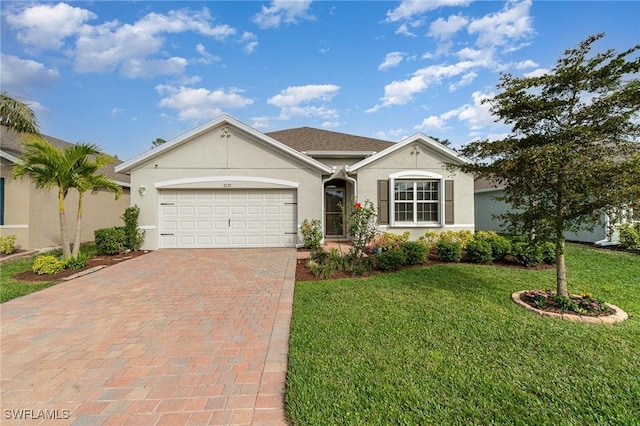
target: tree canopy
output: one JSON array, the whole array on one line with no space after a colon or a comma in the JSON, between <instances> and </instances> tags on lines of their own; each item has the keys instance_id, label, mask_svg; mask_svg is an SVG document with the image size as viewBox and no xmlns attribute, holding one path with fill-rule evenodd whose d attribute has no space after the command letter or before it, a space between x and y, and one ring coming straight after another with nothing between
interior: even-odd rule
<instances>
[{"instance_id":1,"label":"tree canopy","mask_svg":"<svg viewBox=\"0 0 640 426\"><path fill-rule=\"evenodd\" d=\"M501 93L488 100L493 114L513 129L505 139L472 142L461 150L462 154L475 160L474 164L457 167L504 186L504 196L499 198L511 206L510 211L500 216L514 233L534 233L539 238L548 238L556 243L557 294L567 295L566 270L564 256L564 232L593 228L604 211L611 211L635 204L640 200L640 81L638 77L640 44L619 53L612 49L591 55L592 44L603 38L604 34L588 36L577 48L567 50L550 72L540 76L519 78L509 74L502 75L498 87Z\"/></svg>"},{"instance_id":2,"label":"tree canopy","mask_svg":"<svg viewBox=\"0 0 640 426\"><path fill-rule=\"evenodd\" d=\"M39 129L36 117L33 111L24 103L17 99L11 97L5 92L0 92L0 124L5 126L20 133L39 134Z\"/></svg>"}]
</instances>

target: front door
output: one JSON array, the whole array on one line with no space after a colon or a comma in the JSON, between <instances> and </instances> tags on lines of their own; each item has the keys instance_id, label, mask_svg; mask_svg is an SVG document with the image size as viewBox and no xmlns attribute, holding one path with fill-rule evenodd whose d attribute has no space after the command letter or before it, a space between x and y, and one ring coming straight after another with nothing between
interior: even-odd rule
<instances>
[{"instance_id":1,"label":"front door","mask_svg":"<svg viewBox=\"0 0 640 426\"><path fill-rule=\"evenodd\" d=\"M346 191L344 185L335 184L329 181L325 187L325 236L331 238L346 237L344 222L342 212L342 208L345 204L345 197Z\"/></svg>"}]
</instances>

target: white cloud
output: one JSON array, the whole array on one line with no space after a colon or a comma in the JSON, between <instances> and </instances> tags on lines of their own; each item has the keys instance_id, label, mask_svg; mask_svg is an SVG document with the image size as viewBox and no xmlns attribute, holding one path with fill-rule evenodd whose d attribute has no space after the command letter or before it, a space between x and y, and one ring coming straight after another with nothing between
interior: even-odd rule
<instances>
[{"instance_id":1,"label":"white cloud","mask_svg":"<svg viewBox=\"0 0 640 426\"><path fill-rule=\"evenodd\" d=\"M326 119L334 118L338 116L337 111L329 108L323 104L331 101L341 88L336 85L326 84L322 85L292 86L283 90L278 94L268 99L267 103L281 108L279 118L285 120L298 116L307 117L320 117ZM321 105L307 105L316 103Z\"/></svg>"},{"instance_id":2,"label":"white cloud","mask_svg":"<svg viewBox=\"0 0 640 426\"><path fill-rule=\"evenodd\" d=\"M271 117L265 116L260 116L258 117L254 117L250 120L252 120L252 127L258 129L266 129L270 127L271 125Z\"/></svg>"},{"instance_id":3,"label":"white cloud","mask_svg":"<svg viewBox=\"0 0 640 426\"><path fill-rule=\"evenodd\" d=\"M34 87L49 88L55 85L60 78L59 72L54 69L47 68L41 63L31 60L25 60L15 56L1 54L0 59L2 65L0 72L0 80L2 83L2 88L12 94L19 95L25 95L29 88Z\"/></svg>"},{"instance_id":4,"label":"white cloud","mask_svg":"<svg viewBox=\"0 0 640 426\"><path fill-rule=\"evenodd\" d=\"M468 72L479 64L472 61L464 61L451 65L435 65L420 69L415 72L411 78L404 80L397 80L390 83L385 86L385 94L381 99L382 103L366 111L369 112L374 112L378 110L382 107L386 107L394 105L402 105L412 100L414 94L421 93L433 84L438 83L445 78L449 78Z\"/></svg>"},{"instance_id":5,"label":"white cloud","mask_svg":"<svg viewBox=\"0 0 640 426\"><path fill-rule=\"evenodd\" d=\"M516 67L518 69L533 68L538 67L538 64L535 62L529 59L527 60L516 63Z\"/></svg>"},{"instance_id":6,"label":"white cloud","mask_svg":"<svg viewBox=\"0 0 640 426\"><path fill-rule=\"evenodd\" d=\"M323 123L322 122L322 127L325 128L336 128L341 126L343 124L337 121L327 121Z\"/></svg>"},{"instance_id":7,"label":"white cloud","mask_svg":"<svg viewBox=\"0 0 640 426\"><path fill-rule=\"evenodd\" d=\"M278 28L282 22L289 24L296 23L298 19L314 20L315 18L307 12L313 0L273 0L269 7L263 6L260 12L255 15L252 20L259 27L264 29L269 28Z\"/></svg>"},{"instance_id":8,"label":"white cloud","mask_svg":"<svg viewBox=\"0 0 640 426\"><path fill-rule=\"evenodd\" d=\"M209 22L211 17L207 8L199 12L187 10L170 11L166 14L150 13L134 24L124 24L114 21L97 26L83 26L78 35L75 67L77 72L110 72L118 70L128 78L147 77L168 74L182 74L188 62L183 58L177 57L147 59L151 56L160 54L165 41L162 35L166 33L178 33L191 31L223 41L237 31L227 25L212 26Z\"/></svg>"},{"instance_id":9,"label":"white cloud","mask_svg":"<svg viewBox=\"0 0 640 426\"><path fill-rule=\"evenodd\" d=\"M332 99L340 89L339 86L328 84L323 85L292 86L282 90L279 94L269 98L267 102L272 105L279 107L288 107L315 100L328 101Z\"/></svg>"},{"instance_id":10,"label":"white cloud","mask_svg":"<svg viewBox=\"0 0 640 426\"><path fill-rule=\"evenodd\" d=\"M392 52L387 54L383 63L379 65L378 70L384 71L397 66L401 63L404 58L405 54L401 52Z\"/></svg>"},{"instance_id":11,"label":"white cloud","mask_svg":"<svg viewBox=\"0 0 640 426\"><path fill-rule=\"evenodd\" d=\"M257 48L259 44L257 40L257 36L250 32L244 32L239 42L244 44L244 49L245 53L250 54L254 52Z\"/></svg>"},{"instance_id":12,"label":"white cloud","mask_svg":"<svg viewBox=\"0 0 640 426\"><path fill-rule=\"evenodd\" d=\"M469 0L403 0L399 6L396 9L388 11L386 21L389 22L395 22L410 19L418 15L420 15L443 6L465 6L471 1Z\"/></svg>"},{"instance_id":13,"label":"white cloud","mask_svg":"<svg viewBox=\"0 0 640 426\"><path fill-rule=\"evenodd\" d=\"M544 68L538 68L528 73L524 73L524 77L530 78L528 77L540 77L547 74L551 72L551 70Z\"/></svg>"},{"instance_id":14,"label":"white cloud","mask_svg":"<svg viewBox=\"0 0 640 426\"><path fill-rule=\"evenodd\" d=\"M521 2L515 2L509 1L501 11L487 15L481 18L473 20L468 27L469 34L478 34L476 44L481 47L490 47L503 46L507 45L513 41L525 38L533 33L532 23L532 19L530 15L532 0L525 0Z\"/></svg>"},{"instance_id":15,"label":"white cloud","mask_svg":"<svg viewBox=\"0 0 640 426\"><path fill-rule=\"evenodd\" d=\"M466 73L458 82L450 84L449 87L449 91L452 92L456 90L461 87L466 86L472 83L478 75L478 74L472 71L473 72Z\"/></svg>"},{"instance_id":16,"label":"white cloud","mask_svg":"<svg viewBox=\"0 0 640 426\"><path fill-rule=\"evenodd\" d=\"M157 85L156 90L163 98L159 101L159 106L165 108L170 108L178 111L178 117L181 121L204 120L212 119L221 114L227 109L238 109L253 104L253 100L242 96L242 89L235 88L209 90L205 88L191 88L182 86L178 87L163 85Z\"/></svg>"},{"instance_id":17,"label":"white cloud","mask_svg":"<svg viewBox=\"0 0 640 426\"><path fill-rule=\"evenodd\" d=\"M395 33L401 35L412 37L416 37L417 35L409 30L409 28L407 24L403 23L397 29Z\"/></svg>"},{"instance_id":18,"label":"white cloud","mask_svg":"<svg viewBox=\"0 0 640 426\"><path fill-rule=\"evenodd\" d=\"M469 21L467 18L459 14L457 15L452 15L447 19L438 18L437 20L431 23L429 35L433 36L442 40L446 40L452 37L456 33L467 25Z\"/></svg>"},{"instance_id":19,"label":"white cloud","mask_svg":"<svg viewBox=\"0 0 640 426\"><path fill-rule=\"evenodd\" d=\"M423 122L418 125L414 126L414 130L422 131L435 129L439 130L445 128L445 121L441 117L435 116L429 116L423 120Z\"/></svg>"},{"instance_id":20,"label":"white cloud","mask_svg":"<svg viewBox=\"0 0 640 426\"><path fill-rule=\"evenodd\" d=\"M75 35L86 21L97 18L95 14L85 9L74 7L64 3L59 3L55 5L42 4L26 8L15 14L8 14L6 18L8 25L17 32L16 36L19 41L27 45L40 49L60 49L64 44L64 40L68 37Z\"/></svg>"},{"instance_id":21,"label":"white cloud","mask_svg":"<svg viewBox=\"0 0 640 426\"><path fill-rule=\"evenodd\" d=\"M212 54L207 51L205 47L202 43L200 43L196 45L196 51L200 56L199 60L197 61L204 64L208 64L214 61L219 61L222 59L218 56Z\"/></svg>"}]
</instances>

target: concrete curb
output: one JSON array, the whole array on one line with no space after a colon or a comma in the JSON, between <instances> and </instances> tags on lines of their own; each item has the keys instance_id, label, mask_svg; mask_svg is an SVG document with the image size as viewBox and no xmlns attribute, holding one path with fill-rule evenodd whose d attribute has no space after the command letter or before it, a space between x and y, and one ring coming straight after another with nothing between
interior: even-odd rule
<instances>
[{"instance_id":1,"label":"concrete curb","mask_svg":"<svg viewBox=\"0 0 640 426\"><path fill-rule=\"evenodd\" d=\"M536 314L541 316L577 322L600 324L613 324L627 320L629 316L625 311L614 305L607 303L605 304L616 312L612 315L596 317L576 314L563 314L536 309L520 299L520 296L528 290L524 290L512 293L511 297L514 302L524 308Z\"/></svg>"}]
</instances>

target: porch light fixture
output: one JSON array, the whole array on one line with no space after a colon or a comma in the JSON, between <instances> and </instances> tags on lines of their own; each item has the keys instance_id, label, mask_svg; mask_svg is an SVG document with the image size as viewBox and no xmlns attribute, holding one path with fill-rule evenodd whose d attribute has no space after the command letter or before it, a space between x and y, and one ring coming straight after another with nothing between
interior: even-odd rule
<instances>
[{"instance_id":1,"label":"porch light fixture","mask_svg":"<svg viewBox=\"0 0 640 426\"><path fill-rule=\"evenodd\" d=\"M140 185L140 186L138 190L138 194L139 192L140 196L144 196L146 193L146 187L144 185Z\"/></svg>"}]
</instances>

